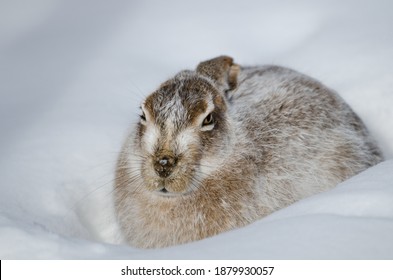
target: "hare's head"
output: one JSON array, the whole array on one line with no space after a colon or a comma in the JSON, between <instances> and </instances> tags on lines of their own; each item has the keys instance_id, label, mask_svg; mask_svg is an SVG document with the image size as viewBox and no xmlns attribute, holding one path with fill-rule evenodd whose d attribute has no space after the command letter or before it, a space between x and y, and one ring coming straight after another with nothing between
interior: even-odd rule
<instances>
[{"instance_id":1,"label":"hare's head","mask_svg":"<svg viewBox=\"0 0 393 280\"><path fill-rule=\"evenodd\" d=\"M233 63L231 58L223 56L199 64L196 71L183 71L164 83L154 92L145 99L141 106L141 115L136 138L138 147L141 151L144 159L141 165L141 173L145 188L149 191L166 196L173 196L185 194L197 189L201 180L215 169L219 163L230 139L230 121L227 115L227 103L225 99L225 92L232 89L236 86L236 80L239 67Z\"/></svg>"}]
</instances>

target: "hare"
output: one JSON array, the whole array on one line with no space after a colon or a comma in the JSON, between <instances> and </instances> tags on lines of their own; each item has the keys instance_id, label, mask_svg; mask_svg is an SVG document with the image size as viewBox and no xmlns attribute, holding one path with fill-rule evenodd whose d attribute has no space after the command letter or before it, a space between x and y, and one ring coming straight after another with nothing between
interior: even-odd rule
<instances>
[{"instance_id":1,"label":"hare","mask_svg":"<svg viewBox=\"0 0 393 280\"><path fill-rule=\"evenodd\" d=\"M125 238L131 246L143 248L154 248L170 246L198 240L249 224L298 200L334 187L340 182L381 161L383 156L360 119L337 94L314 79L289 69L277 66L239 67L230 57L221 56L198 64L195 71L182 71L164 83L144 100L141 106L140 121L132 130L121 150L116 169L115 190L115 203L118 220Z\"/></svg>"}]
</instances>

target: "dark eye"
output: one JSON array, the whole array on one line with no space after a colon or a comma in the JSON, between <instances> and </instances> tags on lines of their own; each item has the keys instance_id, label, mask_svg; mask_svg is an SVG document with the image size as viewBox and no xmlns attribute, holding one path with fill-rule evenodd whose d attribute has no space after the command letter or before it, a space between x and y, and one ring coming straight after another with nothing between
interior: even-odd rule
<instances>
[{"instance_id":1,"label":"dark eye","mask_svg":"<svg viewBox=\"0 0 393 280\"><path fill-rule=\"evenodd\" d=\"M140 118L142 122L146 122L146 117L144 112L142 111L140 115Z\"/></svg>"},{"instance_id":2,"label":"dark eye","mask_svg":"<svg viewBox=\"0 0 393 280\"><path fill-rule=\"evenodd\" d=\"M207 115L202 124L203 126L207 126L212 124L214 123L214 119L212 113L208 114L210 115Z\"/></svg>"}]
</instances>

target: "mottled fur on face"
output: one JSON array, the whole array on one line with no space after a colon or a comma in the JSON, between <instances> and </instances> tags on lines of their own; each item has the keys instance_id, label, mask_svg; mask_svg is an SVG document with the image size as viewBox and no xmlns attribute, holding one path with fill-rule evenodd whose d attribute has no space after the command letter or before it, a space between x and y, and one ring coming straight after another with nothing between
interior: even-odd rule
<instances>
[{"instance_id":1,"label":"mottled fur on face","mask_svg":"<svg viewBox=\"0 0 393 280\"><path fill-rule=\"evenodd\" d=\"M228 134L228 124L226 116L227 105L222 95L211 80L193 71L183 71L163 84L144 101L141 107L143 116L139 128L139 146L147 156L142 167L142 176L148 190L153 191L158 191L162 194L168 195L189 192L198 187L200 180L207 174L201 168L201 161L208 155L217 153L218 148L223 146ZM160 163L163 159L168 163L162 167ZM207 118L212 123L203 125Z\"/></svg>"}]
</instances>

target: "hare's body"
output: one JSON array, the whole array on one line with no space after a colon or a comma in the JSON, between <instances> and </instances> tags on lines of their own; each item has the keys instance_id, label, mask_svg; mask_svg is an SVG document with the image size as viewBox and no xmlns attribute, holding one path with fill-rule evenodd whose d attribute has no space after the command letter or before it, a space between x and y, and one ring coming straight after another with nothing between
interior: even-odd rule
<instances>
[{"instance_id":1,"label":"hare's body","mask_svg":"<svg viewBox=\"0 0 393 280\"><path fill-rule=\"evenodd\" d=\"M164 84L144 101L142 120L126 141L119 159L115 189L117 214L124 234L130 245L144 248L161 247L197 240L231 229L246 225L276 210L284 207L300 199L333 187L347 178L379 162L383 158L361 121L339 96L315 80L291 70L275 66L270 66L240 69L226 56L199 64L196 71L182 72Z\"/></svg>"}]
</instances>

